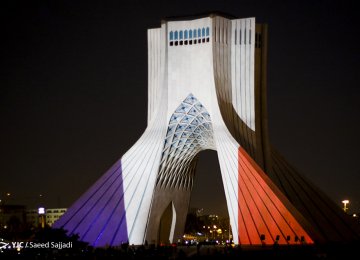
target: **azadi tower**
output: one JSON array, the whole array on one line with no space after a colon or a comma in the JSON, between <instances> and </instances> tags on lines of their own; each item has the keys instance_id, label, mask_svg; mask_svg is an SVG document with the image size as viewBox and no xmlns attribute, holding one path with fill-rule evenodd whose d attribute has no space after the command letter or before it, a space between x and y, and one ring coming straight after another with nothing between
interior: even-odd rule
<instances>
[{"instance_id":1,"label":"azadi tower","mask_svg":"<svg viewBox=\"0 0 360 260\"><path fill-rule=\"evenodd\" d=\"M148 122L146 130L136 143L81 197L77 200L54 226L66 229L69 234L78 234L82 240L94 246L115 246L127 242L134 244L176 242L183 234L196 167L198 153L209 148L217 152L234 242L241 245L314 243L354 241L359 239L358 228L346 214L325 195L287 163L285 159L273 149L269 141L267 123L266 84L267 30L266 25L256 24L254 18L229 19L216 14L188 19L169 19L161 23L161 28L148 29Z\"/></svg>"}]
</instances>

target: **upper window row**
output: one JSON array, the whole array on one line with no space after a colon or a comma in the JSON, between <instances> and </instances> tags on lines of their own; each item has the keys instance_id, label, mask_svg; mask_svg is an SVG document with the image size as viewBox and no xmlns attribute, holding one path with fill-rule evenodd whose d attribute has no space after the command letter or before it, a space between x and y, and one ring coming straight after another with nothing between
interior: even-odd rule
<instances>
[{"instance_id":1,"label":"upper window row","mask_svg":"<svg viewBox=\"0 0 360 260\"><path fill-rule=\"evenodd\" d=\"M169 39L170 41L177 40L185 40L189 39L205 37L209 37L210 31L209 27L205 27L207 28L200 28L191 30L177 31L170 31L169 35Z\"/></svg>"},{"instance_id":2,"label":"upper window row","mask_svg":"<svg viewBox=\"0 0 360 260\"><path fill-rule=\"evenodd\" d=\"M171 46L186 45L190 45L200 43L210 42L209 41L210 30L209 27L205 27L207 28L202 27L204 28L192 29L194 30L174 31L170 31L169 34L169 45Z\"/></svg>"}]
</instances>

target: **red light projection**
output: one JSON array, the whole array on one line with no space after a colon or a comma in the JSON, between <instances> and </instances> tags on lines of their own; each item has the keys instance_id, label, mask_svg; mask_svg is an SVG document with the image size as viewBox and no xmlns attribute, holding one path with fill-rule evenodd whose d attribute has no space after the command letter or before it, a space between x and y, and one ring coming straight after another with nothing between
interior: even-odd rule
<instances>
[{"instance_id":1,"label":"red light projection","mask_svg":"<svg viewBox=\"0 0 360 260\"><path fill-rule=\"evenodd\" d=\"M299 244L304 243L311 244L315 243L295 218L288 208L284 204L291 204L281 193L256 163L246 152L243 148L239 147L238 152L238 220L239 244L246 245L268 244L270 245L275 243L282 244Z\"/></svg>"}]
</instances>

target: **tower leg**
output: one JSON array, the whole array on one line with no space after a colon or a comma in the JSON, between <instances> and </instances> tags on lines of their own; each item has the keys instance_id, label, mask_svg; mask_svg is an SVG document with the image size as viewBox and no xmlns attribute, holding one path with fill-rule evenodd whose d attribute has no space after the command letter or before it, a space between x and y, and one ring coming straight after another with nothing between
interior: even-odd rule
<instances>
[{"instance_id":1,"label":"tower leg","mask_svg":"<svg viewBox=\"0 0 360 260\"><path fill-rule=\"evenodd\" d=\"M313 243L312 239L304 229L307 225L306 221L297 211L250 156L246 152L243 148L238 145L235 140L224 131L215 132L215 135L221 171L233 235L234 244L250 245L273 244L297 244L301 237L307 243Z\"/></svg>"},{"instance_id":2,"label":"tower leg","mask_svg":"<svg viewBox=\"0 0 360 260\"><path fill-rule=\"evenodd\" d=\"M141 137L128 152L109 169L81 198L76 201L62 217L54 225L55 228L63 228L68 231L68 235L79 234L80 240L88 242L91 246L115 246L127 242L131 244L143 244L145 239L145 231L156 180L163 146L163 142L166 131L161 125L163 120L154 120L154 124L148 128Z\"/></svg>"}]
</instances>

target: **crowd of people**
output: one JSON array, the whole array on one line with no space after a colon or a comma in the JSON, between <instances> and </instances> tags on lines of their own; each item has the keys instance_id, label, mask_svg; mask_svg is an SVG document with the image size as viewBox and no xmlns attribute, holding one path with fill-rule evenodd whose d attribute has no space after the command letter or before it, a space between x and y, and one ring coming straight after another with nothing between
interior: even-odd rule
<instances>
[{"instance_id":1,"label":"crowd of people","mask_svg":"<svg viewBox=\"0 0 360 260\"><path fill-rule=\"evenodd\" d=\"M350 256L357 255L357 246L353 245L337 245L318 247L313 246L281 247L270 246L254 248L249 248L237 246L201 245L196 246L170 245L161 246L149 245L137 246L124 244L118 247L96 248L87 246L83 247L76 245L72 248L59 250L55 249L41 249L5 250L0 254L0 258L5 257L11 257L11 259L65 259L69 257L77 259L161 259L165 260L188 259L282 259L345 259Z\"/></svg>"}]
</instances>

